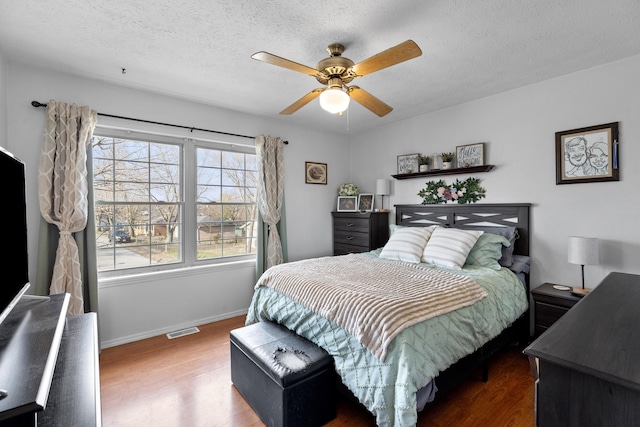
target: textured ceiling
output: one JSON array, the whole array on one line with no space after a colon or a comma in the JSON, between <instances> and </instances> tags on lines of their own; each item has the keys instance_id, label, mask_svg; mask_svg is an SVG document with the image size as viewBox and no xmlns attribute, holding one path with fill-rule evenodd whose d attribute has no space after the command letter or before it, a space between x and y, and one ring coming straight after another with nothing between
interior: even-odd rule
<instances>
[{"instance_id":1,"label":"textured ceiling","mask_svg":"<svg viewBox=\"0 0 640 427\"><path fill-rule=\"evenodd\" d=\"M531 0L527 1L499 0L369 0L365 1L205 0L109 0L105 1L79 0L50 1L36 0L0 0L0 51L5 60L13 60L228 108L338 132L355 132L411 117L630 56L640 54L640 0ZM354 102L341 118L322 111L316 99L289 117L277 113L319 85L313 77L250 59L253 53L263 50L311 67L327 56L326 45L337 42L347 46L344 55L356 63L411 38L424 51L422 56L363 77L353 82L395 109L382 119Z\"/></svg>"}]
</instances>

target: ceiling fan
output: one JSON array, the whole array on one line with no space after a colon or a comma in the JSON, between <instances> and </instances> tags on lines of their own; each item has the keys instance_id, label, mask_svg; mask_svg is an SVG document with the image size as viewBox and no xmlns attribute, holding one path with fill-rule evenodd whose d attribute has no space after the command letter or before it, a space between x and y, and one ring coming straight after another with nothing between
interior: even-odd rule
<instances>
[{"instance_id":1,"label":"ceiling fan","mask_svg":"<svg viewBox=\"0 0 640 427\"><path fill-rule=\"evenodd\" d=\"M319 61L315 69L263 51L253 54L251 58L312 76L325 87L313 90L280 112L283 116L292 114L319 96L322 108L332 113L341 113L345 111L351 98L380 117L384 116L392 111L391 107L366 91L355 85L347 86L352 80L400 63L419 56L423 53L413 40L408 40L355 64L352 60L342 56L345 48L342 44L336 43L329 45L326 50L331 56Z\"/></svg>"}]
</instances>

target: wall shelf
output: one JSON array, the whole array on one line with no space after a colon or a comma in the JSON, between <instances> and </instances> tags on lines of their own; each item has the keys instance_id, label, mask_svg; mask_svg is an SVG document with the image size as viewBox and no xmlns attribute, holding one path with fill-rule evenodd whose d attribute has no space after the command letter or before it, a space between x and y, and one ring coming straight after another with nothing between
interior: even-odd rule
<instances>
[{"instance_id":1,"label":"wall shelf","mask_svg":"<svg viewBox=\"0 0 640 427\"><path fill-rule=\"evenodd\" d=\"M398 180L411 179L430 176L446 175L461 174L473 173L488 172L494 168L494 165L484 165L482 166L478 166L463 168L443 169L426 171L427 172L421 172L406 174L402 174L392 175L392 177Z\"/></svg>"}]
</instances>

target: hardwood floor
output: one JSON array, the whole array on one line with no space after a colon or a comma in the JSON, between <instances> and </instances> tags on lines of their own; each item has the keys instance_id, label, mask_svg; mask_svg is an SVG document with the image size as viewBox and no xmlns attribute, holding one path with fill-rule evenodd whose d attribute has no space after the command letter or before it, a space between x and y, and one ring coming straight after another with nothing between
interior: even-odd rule
<instances>
[{"instance_id":1,"label":"hardwood floor","mask_svg":"<svg viewBox=\"0 0 640 427\"><path fill-rule=\"evenodd\" d=\"M230 382L229 331L244 325L244 316L200 326L200 333L169 340L165 335L103 350L100 355L102 418L104 427L128 426L135 427L142 425L160 427L260 426L264 425ZM522 348L513 347L500 353L491 362L488 383L481 382L479 373L419 415L418 427L471 426L534 426L534 379L529 370L528 360L522 353ZM335 427L375 426L374 417L365 410L344 398L338 398L338 417L327 425Z\"/></svg>"}]
</instances>

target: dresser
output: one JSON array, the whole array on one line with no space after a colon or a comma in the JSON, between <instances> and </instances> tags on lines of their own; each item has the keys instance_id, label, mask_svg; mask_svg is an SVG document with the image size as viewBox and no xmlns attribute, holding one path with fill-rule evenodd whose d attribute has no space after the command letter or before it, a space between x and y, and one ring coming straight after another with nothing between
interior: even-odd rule
<instances>
[{"instance_id":1,"label":"dresser","mask_svg":"<svg viewBox=\"0 0 640 427\"><path fill-rule=\"evenodd\" d=\"M535 336L539 336L557 321L582 298L572 295L569 290L558 290L552 287L555 285L551 283L545 283L531 291L534 304Z\"/></svg>"},{"instance_id":2,"label":"dresser","mask_svg":"<svg viewBox=\"0 0 640 427\"><path fill-rule=\"evenodd\" d=\"M389 223L388 212L332 212L333 220L333 239L334 255L344 255L350 253L355 253L366 252L384 246L389 237Z\"/></svg>"},{"instance_id":3,"label":"dresser","mask_svg":"<svg viewBox=\"0 0 640 427\"><path fill-rule=\"evenodd\" d=\"M551 426L637 426L640 414L640 275L613 272L609 274L598 286L568 311L523 352L537 360L538 376L536 383L536 425L540 427Z\"/></svg>"},{"instance_id":4,"label":"dresser","mask_svg":"<svg viewBox=\"0 0 640 427\"><path fill-rule=\"evenodd\" d=\"M101 425L100 385L96 312L66 317L70 294L59 294L46 297L23 296L16 306L0 326L0 379L2 386L8 393L0 402L0 426L58 427L63 426L97 427Z\"/></svg>"}]
</instances>

